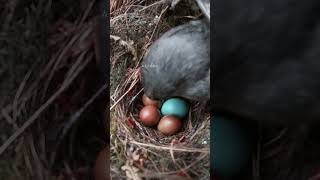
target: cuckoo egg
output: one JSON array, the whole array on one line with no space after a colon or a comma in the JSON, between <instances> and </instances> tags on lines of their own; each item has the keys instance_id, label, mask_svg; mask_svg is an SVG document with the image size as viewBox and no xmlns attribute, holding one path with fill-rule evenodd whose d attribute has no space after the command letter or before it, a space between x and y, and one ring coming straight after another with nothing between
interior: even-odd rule
<instances>
[{"instance_id":1,"label":"cuckoo egg","mask_svg":"<svg viewBox=\"0 0 320 180\"><path fill-rule=\"evenodd\" d=\"M184 99L180 98L171 98L167 100L163 103L163 104L161 108L161 113L164 115L168 115L175 116L182 119L183 118L185 117L188 112L189 106L188 108L188 104Z\"/></svg>"}]
</instances>

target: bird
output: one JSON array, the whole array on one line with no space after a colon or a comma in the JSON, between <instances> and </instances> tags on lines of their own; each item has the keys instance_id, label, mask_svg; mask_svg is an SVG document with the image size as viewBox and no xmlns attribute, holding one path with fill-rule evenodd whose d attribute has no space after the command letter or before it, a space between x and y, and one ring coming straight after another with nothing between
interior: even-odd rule
<instances>
[{"instance_id":1,"label":"bird","mask_svg":"<svg viewBox=\"0 0 320 180\"><path fill-rule=\"evenodd\" d=\"M210 0L195 0L205 16L206 17L199 20L194 20L182 25L173 28L166 32L158 39L153 43L146 53L141 64L141 79L146 95L153 99L165 99L176 96L182 97L189 100L208 102L210 98ZM168 2L172 8L180 1L172 0L168 0Z\"/></svg>"},{"instance_id":2,"label":"bird","mask_svg":"<svg viewBox=\"0 0 320 180\"><path fill-rule=\"evenodd\" d=\"M182 97L189 100L202 101L208 101L210 98L210 26L208 19L194 20L182 25L173 28L166 32L157 40L153 43L146 53L141 64L141 75L142 82L146 95L153 99L164 99L176 96Z\"/></svg>"},{"instance_id":3,"label":"bird","mask_svg":"<svg viewBox=\"0 0 320 180\"><path fill-rule=\"evenodd\" d=\"M211 91L214 101L211 108L217 112L221 111L231 113L249 119L265 123L292 124L312 123L320 120L320 70L320 2L315 0L304 2L297 0L258 0L254 1L246 0L215 0L214 16L215 32L213 36L213 59L211 66L213 79Z\"/></svg>"},{"instance_id":4,"label":"bird","mask_svg":"<svg viewBox=\"0 0 320 180\"><path fill-rule=\"evenodd\" d=\"M212 75L210 92L213 102L211 106L213 113L231 114L237 117L259 123L264 127L282 126L289 129L290 144L287 148L289 152L284 164L280 169L279 174L272 177L276 179L288 179L292 180L305 179L314 170L309 165L315 162L320 157L306 158L306 152L315 151L314 147L319 143L319 136L318 129L320 122L320 37L320 2L315 0L306 1L292 0L213 0L214 6L213 12L214 16L214 31L212 35L213 57L210 65Z\"/></svg>"}]
</instances>

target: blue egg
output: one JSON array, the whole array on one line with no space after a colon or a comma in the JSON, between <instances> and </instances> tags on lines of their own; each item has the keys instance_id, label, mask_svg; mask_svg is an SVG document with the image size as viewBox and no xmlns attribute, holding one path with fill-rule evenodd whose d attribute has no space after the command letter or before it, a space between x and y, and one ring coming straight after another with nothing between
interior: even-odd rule
<instances>
[{"instance_id":1,"label":"blue egg","mask_svg":"<svg viewBox=\"0 0 320 180\"><path fill-rule=\"evenodd\" d=\"M161 113L164 115L170 115L175 116L179 118L183 118L187 115L189 107L188 108L188 103L184 100L180 98L171 98L167 100L163 103L163 104L161 108Z\"/></svg>"},{"instance_id":2,"label":"blue egg","mask_svg":"<svg viewBox=\"0 0 320 180\"><path fill-rule=\"evenodd\" d=\"M238 121L219 116L218 117L214 116L212 123L211 136L212 134L211 143L211 163L213 167L214 173L222 177L228 177L233 176L245 169L250 161L250 159L252 152L252 143L246 128L243 127Z\"/></svg>"}]
</instances>

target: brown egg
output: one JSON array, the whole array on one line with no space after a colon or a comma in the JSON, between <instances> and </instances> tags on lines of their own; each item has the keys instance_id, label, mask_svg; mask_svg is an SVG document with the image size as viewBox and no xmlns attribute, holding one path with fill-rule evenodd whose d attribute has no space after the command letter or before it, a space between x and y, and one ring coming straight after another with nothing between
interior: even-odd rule
<instances>
[{"instance_id":1,"label":"brown egg","mask_svg":"<svg viewBox=\"0 0 320 180\"><path fill-rule=\"evenodd\" d=\"M100 151L96 159L96 160L94 168L94 174L95 180L109 180L109 172L107 166L108 168L107 161L107 155L109 151L109 147L107 145L105 148Z\"/></svg>"},{"instance_id":2,"label":"brown egg","mask_svg":"<svg viewBox=\"0 0 320 180\"><path fill-rule=\"evenodd\" d=\"M153 105L157 107L159 107L160 104L159 101L151 99L146 95L144 94L142 98L143 103L145 106L149 105Z\"/></svg>"},{"instance_id":3,"label":"brown egg","mask_svg":"<svg viewBox=\"0 0 320 180\"><path fill-rule=\"evenodd\" d=\"M158 125L158 130L165 135L172 135L176 133L180 130L181 126L181 120L173 116L164 116L160 121Z\"/></svg>"},{"instance_id":4,"label":"brown egg","mask_svg":"<svg viewBox=\"0 0 320 180\"><path fill-rule=\"evenodd\" d=\"M140 120L144 125L148 126L152 126L156 125L159 121L160 117L160 112L157 107L152 105L147 105L149 106L145 106L140 112L139 116Z\"/></svg>"}]
</instances>

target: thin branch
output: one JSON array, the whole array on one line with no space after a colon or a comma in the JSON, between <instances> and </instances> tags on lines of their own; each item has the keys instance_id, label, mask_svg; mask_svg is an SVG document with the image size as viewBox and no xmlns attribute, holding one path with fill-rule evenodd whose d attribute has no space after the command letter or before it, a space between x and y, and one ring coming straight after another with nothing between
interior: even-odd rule
<instances>
[{"instance_id":1,"label":"thin branch","mask_svg":"<svg viewBox=\"0 0 320 180\"><path fill-rule=\"evenodd\" d=\"M57 97L69 87L73 81L77 76L81 70L83 70L86 64L88 64L91 59L87 58L83 63L83 65L79 71L73 76L69 78L71 79L66 80L62 85L46 102L29 118L20 128L15 131L13 135L10 136L0 148L0 155L2 155L5 150L25 131L30 125L32 125L41 114L44 110L45 110L55 101Z\"/></svg>"},{"instance_id":2,"label":"thin branch","mask_svg":"<svg viewBox=\"0 0 320 180\"><path fill-rule=\"evenodd\" d=\"M166 146L162 146L150 144L143 143L135 141L130 141L130 143L146 147L151 147L157 149L165 150L169 150L185 152L195 152L204 153L208 153L210 152L210 148L189 148L185 147L181 148L175 147Z\"/></svg>"}]
</instances>

